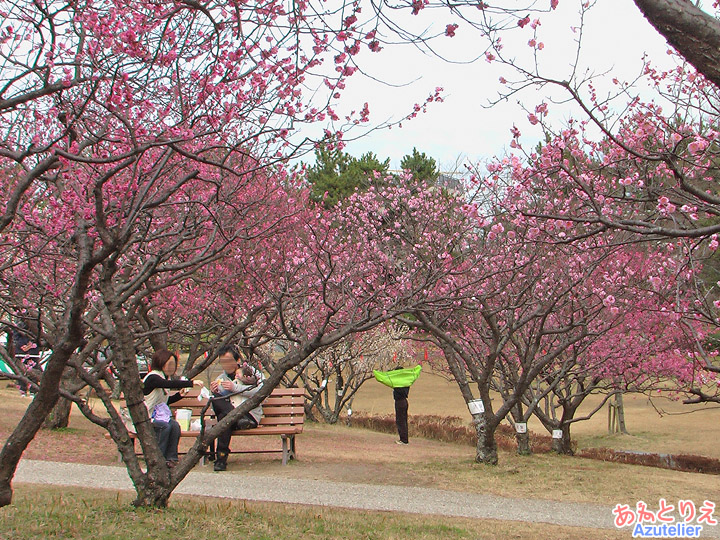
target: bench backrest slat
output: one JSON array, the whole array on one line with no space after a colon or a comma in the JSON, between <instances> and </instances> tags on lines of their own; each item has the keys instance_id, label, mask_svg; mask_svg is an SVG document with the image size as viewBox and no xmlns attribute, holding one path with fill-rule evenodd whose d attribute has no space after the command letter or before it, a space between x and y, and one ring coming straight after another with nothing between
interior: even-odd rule
<instances>
[{"instance_id":1,"label":"bench backrest slat","mask_svg":"<svg viewBox=\"0 0 720 540\"><path fill-rule=\"evenodd\" d=\"M276 416L299 415L304 415L304 407L301 405L277 406L267 406L263 403L263 416Z\"/></svg>"},{"instance_id":2,"label":"bench backrest slat","mask_svg":"<svg viewBox=\"0 0 720 540\"><path fill-rule=\"evenodd\" d=\"M274 397L271 395L263 401L263 407L268 406L285 406L300 405L304 405L304 397L291 396L281 397Z\"/></svg>"}]
</instances>

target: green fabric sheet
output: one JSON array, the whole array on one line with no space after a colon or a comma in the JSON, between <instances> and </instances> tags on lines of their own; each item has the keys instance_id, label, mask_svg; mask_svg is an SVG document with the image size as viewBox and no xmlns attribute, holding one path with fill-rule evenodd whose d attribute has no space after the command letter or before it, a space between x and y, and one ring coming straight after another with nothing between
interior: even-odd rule
<instances>
[{"instance_id":1,"label":"green fabric sheet","mask_svg":"<svg viewBox=\"0 0 720 540\"><path fill-rule=\"evenodd\" d=\"M3 373L9 374L13 374L13 372L11 369L4 361L0 360L0 372Z\"/></svg>"},{"instance_id":2,"label":"green fabric sheet","mask_svg":"<svg viewBox=\"0 0 720 540\"><path fill-rule=\"evenodd\" d=\"M412 368L406 368L397 370L383 371L373 370L374 377L379 382L391 388L399 388L411 386L419 376L422 369L419 365Z\"/></svg>"}]
</instances>

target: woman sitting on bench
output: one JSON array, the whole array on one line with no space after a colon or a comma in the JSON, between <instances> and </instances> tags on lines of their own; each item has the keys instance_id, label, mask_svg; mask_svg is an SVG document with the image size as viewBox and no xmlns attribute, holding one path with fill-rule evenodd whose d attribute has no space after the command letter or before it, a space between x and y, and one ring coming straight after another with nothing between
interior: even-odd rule
<instances>
[{"instance_id":1,"label":"woman sitting on bench","mask_svg":"<svg viewBox=\"0 0 720 540\"><path fill-rule=\"evenodd\" d=\"M150 371L143 380L143 393L145 397L145 402L157 436L160 449L166 460L167 466L171 468L177 465L178 459L178 447L180 436L180 424L173 418L168 405L182 398L181 392L177 392L171 395L169 391L189 388L195 385L203 387L202 381L178 380L168 379L176 373L178 360L175 354L167 350L159 350L152 357Z\"/></svg>"}]
</instances>

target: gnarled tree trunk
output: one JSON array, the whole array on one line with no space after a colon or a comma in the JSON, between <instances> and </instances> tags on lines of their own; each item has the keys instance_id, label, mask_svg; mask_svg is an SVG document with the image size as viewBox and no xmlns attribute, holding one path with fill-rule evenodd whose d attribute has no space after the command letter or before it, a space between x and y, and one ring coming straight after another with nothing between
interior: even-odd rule
<instances>
[{"instance_id":1,"label":"gnarled tree trunk","mask_svg":"<svg viewBox=\"0 0 720 540\"><path fill-rule=\"evenodd\" d=\"M39 390L20 421L6 441L0 453L0 507L8 505L12 502L12 480L23 452L41 427L46 417L54 407L59 398L59 389L62 376L73 351L80 345L82 337L81 324L83 312L86 305L85 296L92 270L99 261L90 259L90 248L79 230L78 237L81 251L74 285L71 290L64 323L65 329L61 338L55 346L41 378Z\"/></svg>"},{"instance_id":2,"label":"gnarled tree trunk","mask_svg":"<svg viewBox=\"0 0 720 540\"><path fill-rule=\"evenodd\" d=\"M491 465L498 465L498 456L497 445L495 439L495 431L496 427L487 422L483 414L474 415L473 423L478 437L476 449L476 453L475 462Z\"/></svg>"},{"instance_id":3,"label":"gnarled tree trunk","mask_svg":"<svg viewBox=\"0 0 720 540\"><path fill-rule=\"evenodd\" d=\"M558 454L567 455L575 455L571 445L570 428L570 423L563 423L559 428L560 431L562 431L562 437L558 439L559 438L552 438L552 450Z\"/></svg>"},{"instance_id":4,"label":"gnarled tree trunk","mask_svg":"<svg viewBox=\"0 0 720 540\"><path fill-rule=\"evenodd\" d=\"M72 402L65 398L60 397L50 413L46 417L43 427L47 429L56 429L67 428L69 424ZM73 369L66 367L61 378L61 386L73 394L74 390L83 386L80 380L75 374Z\"/></svg>"},{"instance_id":5,"label":"gnarled tree trunk","mask_svg":"<svg viewBox=\"0 0 720 540\"><path fill-rule=\"evenodd\" d=\"M720 87L720 22L687 0L634 0L636 5L654 28L667 39L668 44L674 48L711 82Z\"/></svg>"},{"instance_id":6,"label":"gnarled tree trunk","mask_svg":"<svg viewBox=\"0 0 720 540\"><path fill-rule=\"evenodd\" d=\"M11 484L18 464L25 449L42 426L45 419L57 402L59 397L58 389L63 371L72 351L71 346L67 346L62 349L54 351L47 365L42 377L39 390L28 407L23 417L6 441L0 453L0 507L8 505L12 502L12 488Z\"/></svg>"},{"instance_id":7,"label":"gnarled tree trunk","mask_svg":"<svg viewBox=\"0 0 720 540\"><path fill-rule=\"evenodd\" d=\"M68 428L72 403L68 400L62 397L60 397L51 411L46 418L43 426L48 429L55 429Z\"/></svg>"},{"instance_id":8,"label":"gnarled tree trunk","mask_svg":"<svg viewBox=\"0 0 720 540\"><path fill-rule=\"evenodd\" d=\"M518 445L517 452L518 455L531 455L532 453L530 442L530 438L526 420L524 417L522 404L518 403L511 411L515 432L516 441ZM521 424L525 426L525 430L521 433L518 429L518 424Z\"/></svg>"},{"instance_id":9,"label":"gnarled tree trunk","mask_svg":"<svg viewBox=\"0 0 720 540\"><path fill-rule=\"evenodd\" d=\"M516 432L516 439L518 446L517 453L520 455L531 455L532 453L530 442L529 432L525 431L524 433L520 433Z\"/></svg>"}]
</instances>

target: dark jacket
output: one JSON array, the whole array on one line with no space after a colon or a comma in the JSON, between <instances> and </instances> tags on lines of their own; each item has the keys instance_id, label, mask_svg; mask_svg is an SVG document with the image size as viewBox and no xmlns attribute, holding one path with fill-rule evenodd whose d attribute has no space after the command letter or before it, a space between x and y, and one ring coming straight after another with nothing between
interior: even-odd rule
<instances>
[{"instance_id":1,"label":"dark jacket","mask_svg":"<svg viewBox=\"0 0 720 540\"><path fill-rule=\"evenodd\" d=\"M404 387L400 388L393 388L393 396L395 400L406 399L408 398L409 392L409 387Z\"/></svg>"}]
</instances>

